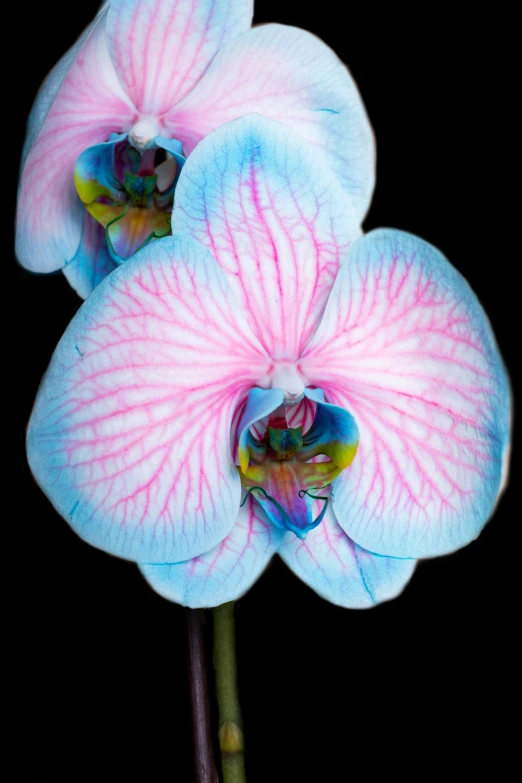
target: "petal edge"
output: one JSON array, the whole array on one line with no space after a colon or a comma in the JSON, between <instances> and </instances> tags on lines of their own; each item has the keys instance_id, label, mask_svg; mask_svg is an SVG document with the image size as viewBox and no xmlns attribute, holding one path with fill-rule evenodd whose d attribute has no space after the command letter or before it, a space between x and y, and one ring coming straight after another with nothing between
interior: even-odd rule
<instances>
[{"instance_id":1,"label":"petal edge","mask_svg":"<svg viewBox=\"0 0 522 783\"><path fill-rule=\"evenodd\" d=\"M140 561L175 562L196 556L222 541L236 520L240 499L240 480L230 451L230 429L235 406L267 361L247 327L221 271L205 249L186 238L170 237L147 247L108 276L84 303L61 339L40 388L28 428L27 443L29 463L36 479L58 511L84 540L115 555Z\"/></svg>"},{"instance_id":2,"label":"petal edge","mask_svg":"<svg viewBox=\"0 0 522 783\"><path fill-rule=\"evenodd\" d=\"M339 273L321 323L302 359L306 372L322 386L331 401L352 411L360 432L359 451L352 465L334 481L334 509L340 524L357 543L374 552L399 557L430 557L451 552L475 539L495 507L501 481L502 465L509 439L510 419L510 393L506 374L487 316L466 281L433 246L413 235L387 228L368 233L356 244Z\"/></svg>"}]
</instances>

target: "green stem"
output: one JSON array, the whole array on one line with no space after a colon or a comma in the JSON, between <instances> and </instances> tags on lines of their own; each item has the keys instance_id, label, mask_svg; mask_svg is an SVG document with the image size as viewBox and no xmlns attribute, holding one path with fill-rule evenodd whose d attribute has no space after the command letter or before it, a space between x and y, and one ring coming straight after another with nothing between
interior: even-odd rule
<instances>
[{"instance_id":1,"label":"green stem","mask_svg":"<svg viewBox=\"0 0 522 783\"><path fill-rule=\"evenodd\" d=\"M233 601L213 608L214 634L214 662L217 698L219 709L219 739L224 783L245 783L244 754L244 746L241 714L238 695L235 643L234 606Z\"/></svg>"}]
</instances>

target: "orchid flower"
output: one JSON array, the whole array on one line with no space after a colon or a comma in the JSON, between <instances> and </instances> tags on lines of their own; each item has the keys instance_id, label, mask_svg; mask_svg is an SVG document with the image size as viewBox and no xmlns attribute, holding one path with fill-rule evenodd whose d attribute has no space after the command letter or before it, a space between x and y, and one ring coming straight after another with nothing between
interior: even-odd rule
<instances>
[{"instance_id":1,"label":"orchid flower","mask_svg":"<svg viewBox=\"0 0 522 783\"><path fill-rule=\"evenodd\" d=\"M253 0L110 0L81 38L56 66L42 87L31 114L23 157L17 221L17 254L21 263L32 272L51 272L62 269L73 288L85 298L106 275L148 241L168 234L176 184L183 163L202 138L220 125L254 111L283 122L315 146L317 167L330 167L351 197L353 214L361 222L368 207L374 184L374 148L372 131L356 87L344 65L331 50L316 37L300 29L271 23L251 30Z\"/></svg>"},{"instance_id":2,"label":"orchid flower","mask_svg":"<svg viewBox=\"0 0 522 783\"><path fill-rule=\"evenodd\" d=\"M366 607L398 595L411 576L417 559L449 553L475 539L493 510L505 475L509 425L509 391L506 376L487 318L468 284L438 251L420 238L395 230L376 230L362 237L348 197L332 173L318 166L314 149L280 123L251 114L218 129L203 140L182 169L172 220L173 235L147 246L105 280L79 310L59 344L40 388L28 431L28 456L34 475L59 512L86 541L113 554L137 561L148 582L163 596L192 607L216 605L237 598L249 588L276 552L301 579L330 601L348 607Z\"/></svg>"}]
</instances>

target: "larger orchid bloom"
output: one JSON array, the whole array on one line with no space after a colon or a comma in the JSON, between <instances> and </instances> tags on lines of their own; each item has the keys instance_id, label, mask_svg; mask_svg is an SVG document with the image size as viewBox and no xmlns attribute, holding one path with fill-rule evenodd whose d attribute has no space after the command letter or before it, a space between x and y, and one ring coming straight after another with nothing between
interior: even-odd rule
<instances>
[{"instance_id":1,"label":"larger orchid bloom","mask_svg":"<svg viewBox=\"0 0 522 783\"><path fill-rule=\"evenodd\" d=\"M368 207L374 184L374 148L372 131L355 84L337 56L315 36L296 28L272 24L250 30L254 0L110 0L82 37L52 71L41 90L31 115L23 159L17 222L17 255L23 265L34 272L50 272L61 269L81 296L86 297L106 275L148 241L169 234L175 187L183 162L205 135L224 123L254 111L285 123L315 146L317 168L331 167L351 199L353 216L361 222Z\"/></svg>"},{"instance_id":2,"label":"larger orchid bloom","mask_svg":"<svg viewBox=\"0 0 522 783\"><path fill-rule=\"evenodd\" d=\"M60 513L86 541L116 555L138 561L147 580L160 593L186 606L209 606L237 598L254 582L275 552L320 595L345 607L366 607L397 595L411 576L417 558L434 557L462 547L477 536L495 506L504 475L509 425L509 392L506 376L485 313L466 282L436 249L417 237L395 230L373 231L362 238L344 190L330 173L317 168L315 151L278 122L251 115L215 130L198 147L181 172L171 236L149 245L104 281L81 308L59 344L39 392L28 432L28 454L33 473Z\"/></svg>"}]
</instances>

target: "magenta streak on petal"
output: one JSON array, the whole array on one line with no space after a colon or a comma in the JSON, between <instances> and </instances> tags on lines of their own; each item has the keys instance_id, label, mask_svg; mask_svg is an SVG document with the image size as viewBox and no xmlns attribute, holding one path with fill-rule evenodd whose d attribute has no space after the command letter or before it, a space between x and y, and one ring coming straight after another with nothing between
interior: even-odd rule
<instances>
[{"instance_id":1,"label":"magenta streak on petal","mask_svg":"<svg viewBox=\"0 0 522 783\"><path fill-rule=\"evenodd\" d=\"M275 272L273 286L262 285L263 300L262 305L268 313L275 292L281 305L283 324L276 321L263 324L260 339L265 339L264 347L274 355L278 349L282 358L299 356L299 348L306 343L309 333L301 334L296 318L285 318L286 307L292 308L301 306L293 297L289 302L288 291L279 268L284 264L291 268L290 274L294 290L290 295L297 298L305 289L302 271L293 242L286 249L286 258L280 258L276 241L268 219L269 211L274 209L275 205L270 193L268 184L263 181L263 191L268 194L264 204L260 192L261 184L259 179L263 178L263 172L258 170L255 160L252 157L247 179L240 181L240 197L243 217L247 222L250 200L253 207L253 214L250 218L266 238L267 246L262 255L255 252L254 257L257 278L264 281L262 268L270 260ZM306 220L295 200L296 215L302 218L301 229L305 229L309 232L310 244L318 263L320 252L319 243L315 235L313 221ZM315 300L318 289L317 276L311 286L311 300ZM246 288L239 260L236 255L239 271L239 279ZM284 334L287 319L290 333ZM314 320L311 329L317 326ZM290 190L290 180L286 184ZM256 315L251 311L252 319ZM284 331L280 334L281 326Z\"/></svg>"},{"instance_id":2,"label":"magenta streak on petal","mask_svg":"<svg viewBox=\"0 0 522 783\"><path fill-rule=\"evenodd\" d=\"M279 533L269 521L260 506L249 498L239 515L234 527L229 535L214 549L187 562L187 574L190 579L194 579L197 573L203 567L206 573L201 586L205 590L211 580L215 580L218 572L222 582L235 576L234 569L239 569L241 576L240 581L251 581L253 575L245 570L247 550L260 549L256 556L264 565L267 561L266 555L268 550L275 552L274 542L279 541L283 534ZM238 531L234 528L243 528L243 536L239 540Z\"/></svg>"},{"instance_id":3,"label":"magenta streak on petal","mask_svg":"<svg viewBox=\"0 0 522 783\"><path fill-rule=\"evenodd\" d=\"M267 518L258 504L249 499L240 510L237 520L226 538L212 550L185 562L163 565L141 564L140 568L150 585L161 595L180 604L192 607L209 607L239 598L261 574L284 536Z\"/></svg>"},{"instance_id":4,"label":"magenta streak on petal","mask_svg":"<svg viewBox=\"0 0 522 783\"><path fill-rule=\"evenodd\" d=\"M311 428L315 417L316 403L306 397L304 397L298 404L291 406L287 406L286 413L287 424L289 428L296 428L301 426L304 434Z\"/></svg>"},{"instance_id":5,"label":"magenta streak on petal","mask_svg":"<svg viewBox=\"0 0 522 783\"><path fill-rule=\"evenodd\" d=\"M400 556L425 556L454 550L476 536L494 504L507 418L505 378L484 316L470 289L435 249L415 237L398 232L382 231L367 235L356 247L339 274L319 329L301 359L306 374L323 388L330 402L346 408L353 414L360 430L359 452L351 467L334 482L334 509L341 525L360 544L373 551Z\"/></svg>"},{"instance_id":6,"label":"magenta streak on petal","mask_svg":"<svg viewBox=\"0 0 522 783\"><path fill-rule=\"evenodd\" d=\"M111 56L118 75L140 112L144 114L162 115L187 94L201 77L216 53L230 38L249 27L252 15L252 3L244 0L197 0L154 0L150 3L139 0L112 0L108 15L107 31Z\"/></svg>"},{"instance_id":7,"label":"magenta streak on petal","mask_svg":"<svg viewBox=\"0 0 522 783\"><path fill-rule=\"evenodd\" d=\"M242 397L234 412L231 428L231 444L232 456L235 464L239 464L238 453L239 423L240 424L246 405L248 396L248 391Z\"/></svg>"},{"instance_id":8,"label":"magenta streak on petal","mask_svg":"<svg viewBox=\"0 0 522 783\"><path fill-rule=\"evenodd\" d=\"M334 179L317 169L314 151L283 125L255 115L250 115L217 130L201 142L189 158L180 176L172 221L173 233L189 232L208 247L226 274L254 332L273 360L295 361L316 327L343 256L359 233L359 228L350 217L346 197Z\"/></svg>"},{"instance_id":9,"label":"magenta streak on petal","mask_svg":"<svg viewBox=\"0 0 522 783\"><path fill-rule=\"evenodd\" d=\"M357 89L344 65L324 43L306 31L282 25L268 24L256 28L238 36L220 51L193 90L165 116L164 121L172 136L182 139L185 151L189 154L202 139L221 125L253 112L283 123L313 146L317 168L327 167L332 169L349 195L353 214L360 222L368 206L374 184L374 148L372 131Z\"/></svg>"},{"instance_id":10,"label":"magenta streak on petal","mask_svg":"<svg viewBox=\"0 0 522 783\"><path fill-rule=\"evenodd\" d=\"M239 477L231 456L230 435L233 413L259 375L263 376L269 362L245 322L222 273L204 249L187 239L166 238L116 270L89 298L60 343L35 406L28 437L29 458L35 475L65 518L79 500L71 523L86 540L112 553L142 561L177 562L209 550L227 535L237 515L240 499Z\"/></svg>"},{"instance_id":11,"label":"magenta streak on petal","mask_svg":"<svg viewBox=\"0 0 522 783\"><path fill-rule=\"evenodd\" d=\"M74 164L80 153L88 147L107 140L111 133L128 129L136 113L134 108L121 88L107 52L104 32L105 16L103 14L71 66L44 123L40 133L27 158L21 177L21 187L18 207L17 252L22 264L33 271L46 272L60 268L75 256L81 237L84 209L76 193L73 177Z\"/></svg>"}]
</instances>

